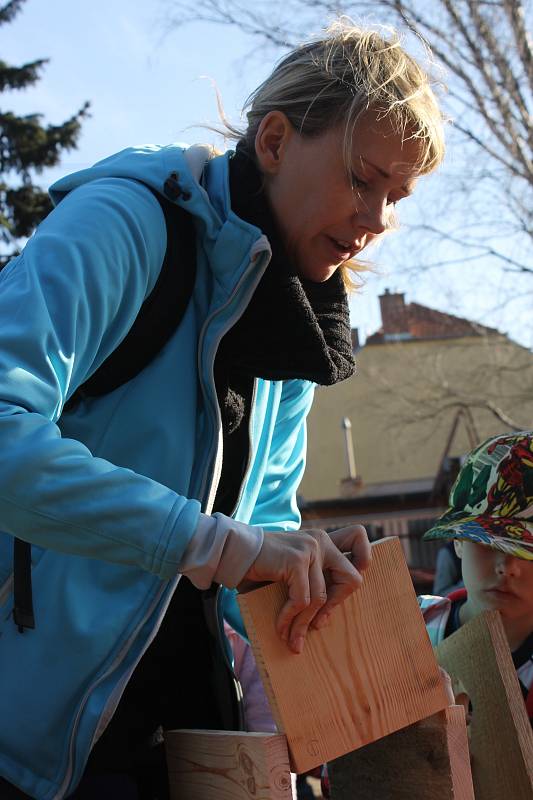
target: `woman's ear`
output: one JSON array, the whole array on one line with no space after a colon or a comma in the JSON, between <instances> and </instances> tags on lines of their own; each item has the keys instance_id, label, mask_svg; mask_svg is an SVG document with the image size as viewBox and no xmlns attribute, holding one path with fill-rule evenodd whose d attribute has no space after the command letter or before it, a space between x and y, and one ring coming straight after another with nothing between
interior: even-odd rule
<instances>
[{"instance_id":1,"label":"woman's ear","mask_svg":"<svg viewBox=\"0 0 533 800\"><path fill-rule=\"evenodd\" d=\"M456 555L460 558L462 558L463 546L463 541L459 539L454 539L453 542Z\"/></svg>"},{"instance_id":2,"label":"woman's ear","mask_svg":"<svg viewBox=\"0 0 533 800\"><path fill-rule=\"evenodd\" d=\"M260 124L255 137L255 149L258 165L263 173L267 175L272 175L277 173L286 153L287 145L294 131L293 127L286 115L282 112L274 110L265 115Z\"/></svg>"}]
</instances>

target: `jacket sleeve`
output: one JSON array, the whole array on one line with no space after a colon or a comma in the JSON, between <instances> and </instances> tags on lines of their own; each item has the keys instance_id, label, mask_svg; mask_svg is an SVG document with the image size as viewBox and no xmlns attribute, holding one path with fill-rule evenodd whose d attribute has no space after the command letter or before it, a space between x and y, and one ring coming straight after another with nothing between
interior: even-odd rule
<instances>
[{"instance_id":1,"label":"jacket sleeve","mask_svg":"<svg viewBox=\"0 0 533 800\"><path fill-rule=\"evenodd\" d=\"M417 597L419 607L422 613L424 621L431 643L433 647L437 646L445 637L445 631L451 609L451 601L446 598L430 595L421 595Z\"/></svg>"},{"instance_id":2,"label":"jacket sleeve","mask_svg":"<svg viewBox=\"0 0 533 800\"><path fill-rule=\"evenodd\" d=\"M165 219L156 200L143 185L126 179L100 179L70 193L41 225L22 253L0 273L0 468L0 529L44 548L135 565L166 579L174 576L186 546L196 530L200 516L199 503L180 496L159 483L95 456L80 442L62 436L56 424L66 399L107 357L127 333L143 301L156 282L166 247Z\"/></svg>"},{"instance_id":3,"label":"jacket sleeve","mask_svg":"<svg viewBox=\"0 0 533 800\"><path fill-rule=\"evenodd\" d=\"M261 526L268 531L293 531L299 529L301 522L301 517L297 504L297 491L305 470L307 441L306 420L313 401L315 384L308 381L296 380L284 381L279 409L270 446L267 464L250 524Z\"/></svg>"}]
</instances>

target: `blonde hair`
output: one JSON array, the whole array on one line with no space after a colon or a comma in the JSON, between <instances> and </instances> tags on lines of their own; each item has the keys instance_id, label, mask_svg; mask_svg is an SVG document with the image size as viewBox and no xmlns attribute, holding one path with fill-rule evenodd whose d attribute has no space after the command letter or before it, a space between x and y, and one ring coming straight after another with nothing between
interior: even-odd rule
<instances>
[{"instance_id":1,"label":"blonde hair","mask_svg":"<svg viewBox=\"0 0 533 800\"><path fill-rule=\"evenodd\" d=\"M345 130L343 148L346 167L350 169L354 127L361 116L371 108L381 117L389 118L395 130L405 139L415 139L420 143L417 167L421 175L429 173L441 163L445 150L442 115L433 90L431 77L404 49L397 33L389 29L387 36L370 29L362 29L344 17L331 24L325 32L325 36L299 46L281 60L270 75L248 98L244 107L248 124L245 132L225 122L229 137L246 143L250 152L254 151L255 136L262 119L272 110L282 111L300 135L314 137L342 124Z\"/></svg>"}]
</instances>

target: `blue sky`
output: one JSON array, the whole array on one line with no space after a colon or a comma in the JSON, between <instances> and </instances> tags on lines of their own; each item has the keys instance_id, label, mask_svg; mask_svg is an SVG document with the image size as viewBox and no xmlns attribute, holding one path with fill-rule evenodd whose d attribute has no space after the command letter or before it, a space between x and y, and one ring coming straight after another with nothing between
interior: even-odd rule
<instances>
[{"instance_id":1,"label":"blue sky","mask_svg":"<svg viewBox=\"0 0 533 800\"><path fill-rule=\"evenodd\" d=\"M50 57L42 79L33 89L11 94L10 102L20 112L42 110L49 121L61 122L86 100L91 100L92 118L84 123L78 150L66 155L56 174L90 164L95 160L130 144L145 142L163 142L212 137L210 132L186 130L193 124L217 121L215 93L209 78L215 79L230 117L238 117L241 100L267 72L256 60L251 69L244 70L237 59L250 49L251 42L232 30L191 26L166 35L163 21L164 5L157 0L92 0L28 0L12 24L0 27L1 57L9 63L17 64L40 57Z\"/></svg>"},{"instance_id":2,"label":"blue sky","mask_svg":"<svg viewBox=\"0 0 533 800\"><path fill-rule=\"evenodd\" d=\"M277 54L260 52L252 39L228 27L194 24L168 33L165 23L166 0L28 0L13 22L0 28L1 58L14 66L41 57L51 59L35 88L2 96L3 106L19 113L42 112L47 121L60 124L89 99L92 117L84 123L78 149L64 155L60 166L43 174L39 180L44 187L61 175L85 167L121 148L138 143L181 141L209 141L222 144L214 133L193 126L217 122L216 96L211 81L216 81L228 118L238 123L243 101L268 73ZM411 264L410 240L400 232L370 257L377 265L379 274L370 276L365 291L352 301L352 324L359 327L364 338L380 325L378 295L385 287L406 293L406 298L470 318L507 332L531 347L533 339L529 324L531 301L498 308L497 298L503 290L500 278L480 284L480 271L472 268L457 270L442 269L414 275L402 266ZM438 201L441 179L439 175L423 179L421 187L401 211L406 220L427 209L442 213ZM454 170L454 151L449 152L446 169Z\"/></svg>"}]
</instances>

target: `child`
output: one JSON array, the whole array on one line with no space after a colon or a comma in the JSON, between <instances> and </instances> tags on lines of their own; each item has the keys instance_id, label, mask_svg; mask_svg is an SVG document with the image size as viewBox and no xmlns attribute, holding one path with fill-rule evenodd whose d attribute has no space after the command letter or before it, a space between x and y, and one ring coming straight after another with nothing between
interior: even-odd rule
<instances>
[{"instance_id":1,"label":"child","mask_svg":"<svg viewBox=\"0 0 533 800\"><path fill-rule=\"evenodd\" d=\"M432 643L437 644L475 616L486 610L496 610L500 612L530 719L533 725L533 432L522 432L493 437L482 444L469 455L450 494L450 508L424 536L424 540L439 539L453 539L455 550L461 560L465 588L457 590L445 598L422 596L419 601Z\"/></svg>"},{"instance_id":2,"label":"child","mask_svg":"<svg viewBox=\"0 0 533 800\"><path fill-rule=\"evenodd\" d=\"M461 560L464 586L446 597L420 596L419 601L431 640L434 646L484 610L499 610L507 636L529 717L533 725L533 431L492 437L472 452L461 469L450 495L450 508L424 536L424 540L453 539L455 551ZM322 791L324 799L330 797L327 769L323 769Z\"/></svg>"}]
</instances>

